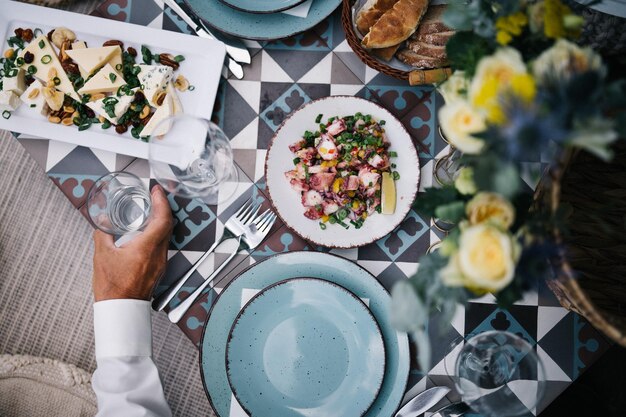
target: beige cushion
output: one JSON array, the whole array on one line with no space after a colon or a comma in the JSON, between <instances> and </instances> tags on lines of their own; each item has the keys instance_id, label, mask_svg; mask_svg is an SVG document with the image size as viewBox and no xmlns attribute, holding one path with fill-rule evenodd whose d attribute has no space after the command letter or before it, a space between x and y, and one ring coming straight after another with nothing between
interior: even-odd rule
<instances>
[{"instance_id":1,"label":"beige cushion","mask_svg":"<svg viewBox=\"0 0 626 417\"><path fill-rule=\"evenodd\" d=\"M82 417L95 416L97 409L97 405L95 395L91 388L90 374L76 366L63 363L59 361L25 355L0 355L0 416L7 417L36 417L45 416Z\"/></svg>"}]
</instances>

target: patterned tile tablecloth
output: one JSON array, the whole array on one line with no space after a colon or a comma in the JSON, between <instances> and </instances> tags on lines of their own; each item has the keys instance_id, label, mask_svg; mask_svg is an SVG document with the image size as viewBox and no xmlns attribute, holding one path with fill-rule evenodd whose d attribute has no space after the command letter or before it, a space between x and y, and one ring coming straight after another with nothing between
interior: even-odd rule
<instances>
[{"instance_id":1,"label":"patterned tile tablecloth","mask_svg":"<svg viewBox=\"0 0 626 417\"><path fill-rule=\"evenodd\" d=\"M262 169L268 143L285 116L307 102L324 96L343 94L359 96L382 104L403 122L411 134L419 151L422 168L421 189L432 185L434 161L448 153L449 149L438 134L436 111L441 99L431 87L411 87L365 66L350 49L344 37L338 11L310 31L285 40L272 42L247 42L253 56L251 65L245 67L245 79L222 79L213 117L231 140L240 174L238 197L218 206L207 206L203 202L169 197L176 220L167 275L160 285L161 289L183 274L213 242L223 229L223 223L250 195L268 205ZM547 378L546 394L536 413L542 410L608 348L609 342L582 318L561 308L545 284L539 283L539 290L507 310L498 309L491 297L484 297L459 310L451 323L446 323L444 333L432 326L433 366L426 374L413 364L408 386L408 396L434 385L452 385L442 361L450 342L459 336L491 329L507 330L522 336L535 347L546 368ZM87 190L99 176L118 169L132 172L151 182L147 161L48 140L23 137L17 138L77 209L83 211ZM430 220L412 211L397 230L376 242L357 249L331 251L356 262L370 271L389 289L397 281L412 275L418 267L417 259L443 236ZM276 224L266 242L249 256L239 255L226 270L225 278L215 291L197 302L179 326L193 342L198 344L210 304L220 289L243 269L269 255L296 250L328 251L299 238L281 224ZM104 17L174 31L189 33L189 28L158 0L106 0L94 14ZM181 294L183 298L225 258L231 248L226 244L204 263ZM526 168L537 171L541 166L541 159L525 164ZM445 401L458 401L458 395L450 394Z\"/></svg>"}]
</instances>

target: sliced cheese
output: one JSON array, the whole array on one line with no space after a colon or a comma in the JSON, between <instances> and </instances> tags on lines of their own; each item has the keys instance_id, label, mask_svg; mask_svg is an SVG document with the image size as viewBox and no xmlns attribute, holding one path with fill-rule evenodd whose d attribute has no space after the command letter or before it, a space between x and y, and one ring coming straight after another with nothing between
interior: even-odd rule
<instances>
[{"instance_id":1,"label":"sliced cheese","mask_svg":"<svg viewBox=\"0 0 626 417\"><path fill-rule=\"evenodd\" d=\"M170 123L161 123L166 119L174 115L174 101L171 95L167 94L162 104L156 111L140 133L140 137L157 136L164 135L170 130Z\"/></svg>"},{"instance_id":2,"label":"sliced cheese","mask_svg":"<svg viewBox=\"0 0 626 417\"><path fill-rule=\"evenodd\" d=\"M116 46L109 46L96 48L74 49L66 51L67 55L86 73L90 75L94 73L106 64L109 60L117 51L121 56L121 50L119 46L115 45Z\"/></svg>"},{"instance_id":3,"label":"sliced cheese","mask_svg":"<svg viewBox=\"0 0 626 417\"><path fill-rule=\"evenodd\" d=\"M39 80L35 80L26 90L20 97L20 98L25 105L33 110L38 112L43 115L48 115L49 107L44 96L43 91L44 86Z\"/></svg>"},{"instance_id":4,"label":"sliced cheese","mask_svg":"<svg viewBox=\"0 0 626 417\"><path fill-rule=\"evenodd\" d=\"M6 76L2 79L3 83L2 91L12 91L17 95L21 95L25 91L26 87L25 78L25 74L24 69L20 68L15 76L11 77Z\"/></svg>"},{"instance_id":5,"label":"sliced cheese","mask_svg":"<svg viewBox=\"0 0 626 417\"><path fill-rule=\"evenodd\" d=\"M86 42L78 40L72 43L72 50L85 49L87 48L87 46Z\"/></svg>"},{"instance_id":6,"label":"sliced cheese","mask_svg":"<svg viewBox=\"0 0 626 417\"><path fill-rule=\"evenodd\" d=\"M92 76L79 91L80 94L112 93L115 93L122 86L126 84L126 83L122 76L109 64L105 64L96 74Z\"/></svg>"},{"instance_id":7,"label":"sliced cheese","mask_svg":"<svg viewBox=\"0 0 626 417\"><path fill-rule=\"evenodd\" d=\"M167 85L173 76L173 70L170 66L156 65L148 65L140 64L139 66L141 70L137 76L142 87L143 92L146 98L152 106L157 107L156 101L157 93L159 93L166 90Z\"/></svg>"},{"instance_id":8,"label":"sliced cheese","mask_svg":"<svg viewBox=\"0 0 626 417\"><path fill-rule=\"evenodd\" d=\"M40 35L29 44L19 55L23 58L27 52L33 53L34 58L32 63L25 63L22 68L28 69L31 65L35 67L36 71L33 75L44 83L47 83L50 69L54 68L56 71L56 75L59 79L59 84L55 87L65 94L80 102L80 97L76 92L72 84L62 66L55 51L45 35ZM45 57L44 62L41 61Z\"/></svg>"},{"instance_id":9,"label":"sliced cheese","mask_svg":"<svg viewBox=\"0 0 626 417\"><path fill-rule=\"evenodd\" d=\"M86 105L99 115L103 116L113 124L117 125L120 117L126 113L134 99L134 95L129 96L125 95L119 97L115 96L108 97L91 102L88 102ZM116 99L117 101L113 106L114 116L110 116L105 109L105 101L108 102L112 101L112 99Z\"/></svg>"},{"instance_id":10,"label":"sliced cheese","mask_svg":"<svg viewBox=\"0 0 626 417\"><path fill-rule=\"evenodd\" d=\"M172 83L170 82L167 86L166 90L167 96L171 97L173 101L173 105L174 113L175 115L182 114L183 112L183 107L181 102Z\"/></svg>"},{"instance_id":11,"label":"sliced cheese","mask_svg":"<svg viewBox=\"0 0 626 417\"><path fill-rule=\"evenodd\" d=\"M4 91L0 91L0 113L6 111L14 111L20 106L21 102L20 98L12 91L6 91L2 90Z\"/></svg>"}]
</instances>

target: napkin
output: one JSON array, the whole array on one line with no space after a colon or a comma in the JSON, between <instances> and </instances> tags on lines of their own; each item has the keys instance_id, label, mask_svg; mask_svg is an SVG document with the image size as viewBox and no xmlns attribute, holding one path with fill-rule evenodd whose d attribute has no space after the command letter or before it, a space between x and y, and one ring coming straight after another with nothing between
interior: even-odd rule
<instances>
[{"instance_id":1,"label":"napkin","mask_svg":"<svg viewBox=\"0 0 626 417\"><path fill-rule=\"evenodd\" d=\"M282 11L282 13L283 13L294 16L304 18L306 18L309 12L313 0L308 0L292 8Z\"/></svg>"},{"instance_id":2,"label":"napkin","mask_svg":"<svg viewBox=\"0 0 626 417\"><path fill-rule=\"evenodd\" d=\"M229 417L249 417L238 402L235 396L231 394L231 402L230 406ZM241 307L243 308L254 296L261 291L257 289L249 289L245 288L242 290L241 301ZM369 307L369 298L361 298L362 301Z\"/></svg>"}]
</instances>

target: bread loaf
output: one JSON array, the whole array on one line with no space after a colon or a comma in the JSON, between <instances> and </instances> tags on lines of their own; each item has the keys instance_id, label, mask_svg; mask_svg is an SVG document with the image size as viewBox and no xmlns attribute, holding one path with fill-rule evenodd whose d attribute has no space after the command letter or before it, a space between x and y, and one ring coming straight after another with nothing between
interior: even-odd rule
<instances>
[{"instance_id":1,"label":"bread loaf","mask_svg":"<svg viewBox=\"0 0 626 417\"><path fill-rule=\"evenodd\" d=\"M427 69L432 68L437 68L447 66L448 62L446 58L439 58L427 56L416 53L409 49L403 49L396 55L399 59L407 64L417 68Z\"/></svg>"},{"instance_id":2,"label":"bread loaf","mask_svg":"<svg viewBox=\"0 0 626 417\"><path fill-rule=\"evenodd\" d=\"M445 46L450 37L456 33L450 30L449 31L433 33L425 34L418 34L414 39L425 43L440 46Z\"/></svg>"},{"instance_id":3,"label":"bread loaf","mask_svg":"<svg viewBox=\"0 0 626 417\"><path fill-rule=\"evenodd\" d=\"M393 7L383 14L370 29L362 42L363 46L367 48L385 48L396 45L404 41L414 33L428 7L428 0L398 0Z\"/></svg>"},{"instance_id":4,"label":"bread loaf","mask_svg":"<svg viewBox=\"0 0 626 417\"><path fill-rule=\"evenodd\" d=\"M435 58L440 58L444 59L447 57L446 52L445 46L440 46L428 44L420 41L409 41L406 46L414 52L418 54Z\"/></svg>"},{"instance_id":5,"label":"bread loaf","mask_svg":"<svg viewBox=\"0 0 626 417\"><path fill-rule=\"evenodd\" d=\"M393 7L398 0L368 0L358 12L356 18L356 24L357 28L362 35L366 35L378 19L387 11Z\"/></svg>"},{"instance_id":6,"label":"bread loaf","mask_svg":"<svg viewBox=\"0 0 626 417\"><path fill-rule=\"evenodd\" d=\"M416 33L412 36L435 33L449 31L452 30L446 26L441 19L444 12L445 12L447 5L433 5L429 6L427 11L418 27Z\"/></svg>"}]
</instances>

